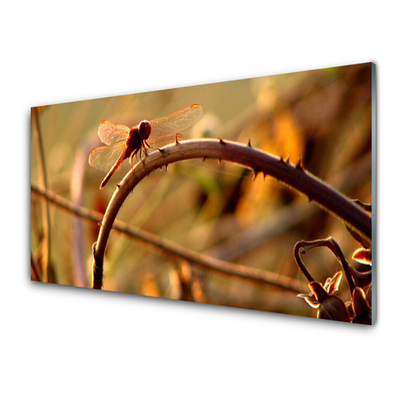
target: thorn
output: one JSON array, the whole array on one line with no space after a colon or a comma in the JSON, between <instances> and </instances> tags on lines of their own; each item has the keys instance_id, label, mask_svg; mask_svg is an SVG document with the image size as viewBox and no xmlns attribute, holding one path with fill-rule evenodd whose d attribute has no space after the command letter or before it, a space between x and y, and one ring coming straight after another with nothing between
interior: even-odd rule
<instances>
[{"instance_id":1,"label":"thorn","mask_svg":"<svg viewBox=\"0 0 400 400\"><path fill-rule=\"evenodd\" d=\"M249 138L247 146L250 147L252 147L250 138Z\"/></svg>"},{"instance_id":2,"label":"thorn","mask_svg":"<svg viewBox=\"0 0 400 400\"><path fill-rule=\"evenodd\" d=\"M279 161L284 164L285 164L285 161L282 156L280 156L280 160Z\"/></svg>"},{"instance_id":3,"label":"thorn","mask_svg":"<svg viewBox=\"0 0 400 400\"><path fill-rule=\"evenodd\" d=\"M121 186L119 183L118 184L117 182L116 186L119 190Z\"/></svg>"},{"instance_id":4,"label":"thorn","mask_svg":"<svg viewBox=\"0 0 400 400\"><path fill-rule=\"evenodd\" d=\"M368 212L372 212L372 205L370 204L366 204L357 199L353 199L355 200L350 200L361 207L366 211Z\"/></svg>"},{"instance_id":5,"label":"thorn","mask_svg":"<svg viewBox=\"0 0 400 400\"><path fill-rule=\"evenodd\" d=\"M254 172L254 176L253 180L254 182L257 177L260 171L259 171L255 169L252 171Z\"/></svg>"},{"instance_id":6,"label":"thorn","mask_svg":"<svg viewBox=\"0 0 400 400\"><path fill-rule=\"evenodd\" d=\"M300 170L303 171L304 169L302 165L302 160L300 155L298 161L299 162L297 162L295 167Z\"/></svg>"},{"instance_id":7,"label":"thorn","mask_svg":"<svg viewBox=\"0 0 400 400\"><path fill-rule=\"evenodd\" d=\"M176 134L175 137L175 144L178 145L179 143L178 139L179 135L181 137L183 136Z\"/></svg>"},{"instance_id":8,"label":"thorn","mask_svg":"<svg viewBox=\"0 0 400 400\"><path fill-rule=\"evenodd\" d=\"M158 148L158 150L161 154L165 152L165 149L162 148Z\"/></svg>"},{"instance_id":9,"label":"thorn","mask_svg":"<svg viewBox=\"0 0 400 400\"><path fill-rule=\"evenodd\" d=\"M93 243L92 248L92 254L95 258L96 253L96 249L97 241Z\"/></svg>"},{"instance_id":10,"label":"thorn","mask_svg":"<svg viewBox=\"0 0 400 400\"><path fill-rule=\"evenodd\" d=\"M284 161L287 163L289 163L290 157L290 155L288 155L287 159Z\"/></svg>"},{"instance_id":11,"label":"thorn","mask_svg":"<svg viewBox=\"0 0 400 400\"><path fill-rule=\"evenodd\" d=\"M309 203L313 202L313 198L312 198L309 196L307 196L308 202Z\"/></svg>"},{"instance_id":12,"label":"thorn","mask_svg":"<svg viewBox=\"0 0 400 400\"><path fill-rule=\"evenodd\" d=\"M167 172L168 166L168 164L165 164L165 169Z\"/></svg>"},{"instance_id":13,"label":"thorn","mask_svg":"<svg viewBox=\"0 0 400 400\"><path fill-rule=\"evenodd\" d=\"M204 162L207 158L207 156L204 156L202 160Z\"/></svg>"},{"instance_id":14,"label":"thorn","mask_svg":"<svg viewBox=\"0 0 400 400\"><path fill-rule=\"evenodd\" d=\"M226 142L220 138L218 138L219 142L219 143L223 145L224 144L226 144Z\"/></svg>"},{"instance_id":15,"label":"thorn","mask_svg":"<svg viewBox=\"0 0 400 400\"><path fill-rule=\"evenodd\" d=\"M268 174L265 172L263 172L263 173L264 181L265 179Z\"/></svg>"}]
</instances>

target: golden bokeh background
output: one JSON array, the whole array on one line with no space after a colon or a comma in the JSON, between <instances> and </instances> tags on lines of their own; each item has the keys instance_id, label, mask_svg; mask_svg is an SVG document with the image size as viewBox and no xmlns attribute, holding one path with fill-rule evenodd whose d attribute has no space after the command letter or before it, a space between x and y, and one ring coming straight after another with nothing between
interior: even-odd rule
<instances>
[{"instance_id":1,"label":"golden bokeh background","mask_svg":"<svg viewBox=\"0 0 400 400\"><path fill-rule=\"evenodd\" d=\"M362 64L212 84L46 106L36 109L43 149L48 189L75 203L96 211L104 212L116 186L129 169L129 162L113 177L104 190L98 188L105 174L92 168L87 161L90 151L101 144L97 134L97 126L105 119L132 127L141 120L163 117L191 104L202 104L205 115L183 138L218 137L245 143L250 139L252 146L296 162L301 155L304 168L341 191L347 196L368 203L371 199L371 63ZM299 272L293 257L293 247L298 240L312 240L333 236L341 247L348 261L358 245L341 223L302 196L271 178L260 175L255 178L251 171L226 162L191 160L170 165L167 171L159 170L146 177L131 194L120 211L117 219L199 252L224 260L278 273L293 279L304 285L305 279ZM107 248L104 272L104 290L309 316L316 314L296 294L271 286L199 269L195 266L156 252L117 232L112 232ZM58 207L50 205L49 281L60 284L87 287L91 286L92 244L97 240L98 224L75 217ZM46 249L43 199L31 194L31 252L40 267ZM304 260L317 280L324 281L341 267L327 250L317 249L305 255ZM31 182L40 185L40 163L38 143L32 134L31 159ZM344 281L338 294L346 301L350 298ZM33 119L32 131L37 130Z\"/></svg>"}]
</instances>

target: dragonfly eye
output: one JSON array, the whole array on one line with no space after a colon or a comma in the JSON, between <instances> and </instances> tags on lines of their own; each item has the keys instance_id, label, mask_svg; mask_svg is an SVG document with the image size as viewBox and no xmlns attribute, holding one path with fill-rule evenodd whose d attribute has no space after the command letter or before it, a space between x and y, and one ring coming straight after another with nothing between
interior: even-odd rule
<instances>
[{"instance_id":1,"label":"dragonfly eye","mask_svg":"<svg viewBox=\"0 0 400 400\"><path fill-rule=\"evenodd\" d=\"M139 123L138 130L140 136L142 140L147 140L150 135L151 131L151 126L149 122L150 121L144 120Z\"/></svg>"}]
</instances>

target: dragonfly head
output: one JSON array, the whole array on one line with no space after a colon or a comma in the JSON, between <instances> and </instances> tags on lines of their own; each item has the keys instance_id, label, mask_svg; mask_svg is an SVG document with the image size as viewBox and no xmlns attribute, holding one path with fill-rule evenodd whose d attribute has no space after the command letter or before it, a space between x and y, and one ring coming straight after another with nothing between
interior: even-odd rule
<instances>
[{"instance_id":1,"label":"dragonfly head","mask_svg":"<svg viewBox=\"0 0 400 400\"><path fill-rule=\"evenodd\" d=\"M149 122L150 121L144 120L139 123L138 128L139 135L142 140L146 140L149 138L151 131L151 126Z\"/></svg>"}]
</instances>

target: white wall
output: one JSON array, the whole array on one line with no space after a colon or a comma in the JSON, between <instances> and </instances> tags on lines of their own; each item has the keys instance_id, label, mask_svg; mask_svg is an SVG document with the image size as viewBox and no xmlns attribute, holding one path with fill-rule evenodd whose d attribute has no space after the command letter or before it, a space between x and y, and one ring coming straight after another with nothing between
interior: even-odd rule
<instances>
[{"instance_id":1,"label":"white wall","mask_svg":"<svg viewBox=\"0 0 400 400\"><path fill-rule=\"evenodd\" d=\"M7 2L4 6L0 30L2 46L1 77L1 168L3 175L1 203L2 209L1 247L2 251L0 300L1 318L0 362L2 366L0 392L7 399L35 394L33 398L134 398L224 398L237 399L306 397L318 393L326 399L360 396L367 399L398 392L399 328L397 305L400 268L397 252L399 235L398 190L391 180L398 180L400 70L398 44L399 33L397 8L370 1L309 2L274 2L270 5L253 2L219 4L215 2L144 2L139 6L117 1L88 4L81 2L56 3L39 1L23 4ZM271 314L156 300L132 296L114 295L29 282L29 198L30 106L259 76L370 61L378 63L378 313L376 326L370 328L343 325Z\"/></svg>"}]
</instances>

